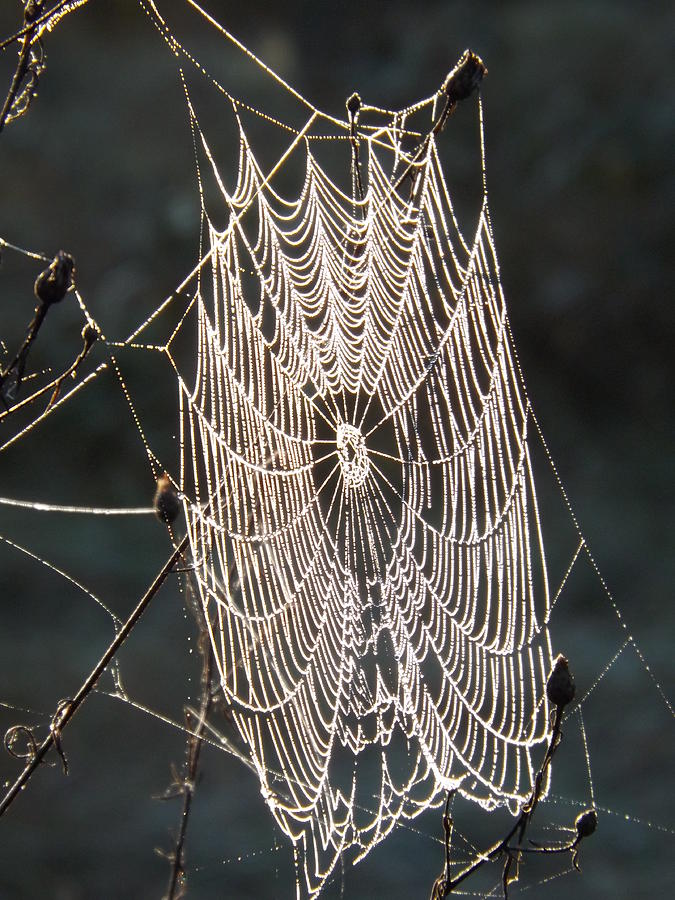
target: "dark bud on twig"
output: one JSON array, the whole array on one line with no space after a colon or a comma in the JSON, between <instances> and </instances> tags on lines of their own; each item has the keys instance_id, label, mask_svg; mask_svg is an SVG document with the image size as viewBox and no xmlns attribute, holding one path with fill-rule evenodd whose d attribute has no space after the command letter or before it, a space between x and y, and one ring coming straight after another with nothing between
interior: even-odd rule
<instances>
[{"instance_id":1,"label":"dark bud on twig","mask_svg":"<svg viewBox=\"0 0 675 900\"><path fill-rule=\"evenodd\" d=\"M555 706L559 708L566 706L573 698L575 694L575 685L570 672L567 659L563 655L559 655L556 660L552 671L548 679L546 689L547 696L550 702Z\"/></svg>"},{"instance_id":2,"label":"dark bud on twig","mask_svg":"<svg viewBox=\"0 0 675 900\"><path fill-rule=\"evenodd\" d=\"M589 809L579 814L575 821L575 826L577 834L577 840L581 840L592 835L595 831L597 827L597 812L593 809Z\"/></svg>"},{"instance_id":3,"label":"dark bud on twig","mask_svg":"<svg viewBox=\"0 0 675 900\"><path fill-rule=\"evenodd\" d=\"M361 99L358 93L355 92L350 96L346 102L346 107L348 112L351 119L355 118L358 114L360 110L361 106Z\"/></svg>"},{"instance_id":4,"label":"dark bud on twig","mask_svg":"<svg viewBox=\"0 0 675 900\"><path fill-rule=\"evenodd\" d=\"M89 321L82 330L81 335L85 345L87 352L91 346L95 343L99 336L99 332L96 326Z\"/></svg>"},{"instance_id":5,"label":"dark bud on twig","mask_svg":"<svg viewBox=\"0 0 675 900\"><path fill-rule=\"evenodd\" d=\"M41 0L25 0L24 5L24 22L26 25L30 25L36 20L40 13L42 4Z\"/></svg>"},{"instance_id":6,"label":"dark bud on twig","mask_svg":"<svg viewBox=\"0 0 675 900\"><path fill-rule=\"evenodd\" d=\"M579 863L578 859L581 841L594 833L597 826L597 812L593 809L589 809L579 814L575 821L576 833L576 837L572 845L572 861L574 868L580 871Z\"/></svg>"},{"instance_id":7,"label":"dark bud on twig","mask_svg":"<svg viewBox=\"0 0 675 900\"><path fill-rule=\"evenodd\" d=\"M160 521L169 524L173 523L179 514L181 507L181 502L177 491L170 478L166 472L157 479L157 486L153 502L155 514Z\"/></svg>"},{"instance_id":8,"label":"dark bud on twig","mask_svg":"<svg viewBox=\"0 0 675 900\"><path fill-rule=\"evenodd\" d=\"M35 295L45 307L61 301L64 297L72 283L72 275L74 268L74 262L73 257L63 251L59 251L49 266L38 275L34 287Z\"/></svg>"},{"instance_id":9,"label":"dark bud on twig","mask_svg":"<svg viewBox=\"0 0 675 900\"><path fill-rule=\"evenodd\" d=\"M42 13L44 4L43 0L27 0L24 9L24 20L26 25L32 24Z\"/></svg>"},{"instance_id":10,"label":"dark bud on twig","mask_svg":"<svg viewBox=\"0 0 675 900\"><path fill-rule=\"evenodd\" d=\"M443 85L443 89L447 95L449 103L453 105L458 102L466 99L477 89L488 70L478 55L467 49L453 69L448 75Z\"/></svg>"}]
</instances>

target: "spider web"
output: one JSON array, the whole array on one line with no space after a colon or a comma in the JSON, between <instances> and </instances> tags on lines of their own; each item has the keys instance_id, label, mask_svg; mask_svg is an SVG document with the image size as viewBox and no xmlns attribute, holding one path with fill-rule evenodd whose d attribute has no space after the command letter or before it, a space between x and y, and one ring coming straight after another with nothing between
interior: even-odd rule
<instances>
[{"instance_id":1,"label":"spider web","mask_svg":"<svg viewBox=\"0 0 675 900\"><path fill-rule=\"evenodd\" d=\"M301 852L307 891L317 891L349 845L361 857L387 834L414 834L406 820L439 803L448 787L488 808L505 805L514 812L526 798L550 728L543 687L552 660L547 625L551 608L588 553L580 533L550 601L531 459L540 436L523 387L506 317L485 193L475 231L463 238L452 208L434 138L415 168L415 179L398 182L434 117L434 98L400 113L364 109L357 126L366 195L338 188L318 161L327 139L349 153L348 124L306 107L307 120L291 127L277 164L260 166L242 116L252 108L226 97L234 109L239 137L238 179L230 191L190 100L191 120L202 157L202 196L210 168L218 187L216 201L230 218L224 228L216 228L202 198L207 253L183 285L127 338L103 338L94 363L46 414L12 414L13 436L3 441L3 453L33 445L53 416L76 409L79 394L108 377L118 384L154 476L171 466L135 374L133 358L160 358L174 367L181 406L181 472L194 564L228 707L269 808ZM582 704L587 710L635 643L629 632L588 669L593 673L569 725L587 750ZM144 704L114 670L108 693L155 716L158 702ZM276 189L276 181L298 161L304 177L296 193ZM114 508L108 496L89 514L140 513L148 509ZM64 516L69 508L47 502L28 506ZM106 591L93 578L87 590L99 604ZM38 544L36 559L46 564L54 550ZM106 615L116 629L122 612L112 607ZM80 313L86 322L90 307L78 291ZM164 34L173 49L183 53L168 27ZM170 337L155 338L158 324Z\"/></svg>"},{"instance_id":2,"label":"spider web","mask_svg":"<svg viewBox=\"0 0 675 900\"><path fill-rule=\"evenodd\" d=\"M210 299L198 292L199 348L195 384L181 382L183 479L196 572L224 693L260 778L263 794L285 833L304 844L309 889L319 888L342 852L354 844L363 855L403 817L412 818L452 788L489 809L504 803L516 810L532 793L533 753L549 736L549 709L543 691L551 665L546 568L527 442L528 407L514 366L485 196L475 236L468 244L458 229L433 138L415 169L411 200L395 187L400 175L413 161L402 148L403 132L392 123L367 135L367 190L362 201L341 193L318 164L302 131L291 146L305 155L306 171L300 197L289 202L274 191L241 129L239 176L233 193L222 192L232 219L224 231L208 230L213 275ZM360 772L362 756L370 795L375 764L376 804L365 808ZM251 267L261 287L251 300L240 272ZM252 206L258 233L250 239L243 223Z\"/></svg>"}]
</instances>

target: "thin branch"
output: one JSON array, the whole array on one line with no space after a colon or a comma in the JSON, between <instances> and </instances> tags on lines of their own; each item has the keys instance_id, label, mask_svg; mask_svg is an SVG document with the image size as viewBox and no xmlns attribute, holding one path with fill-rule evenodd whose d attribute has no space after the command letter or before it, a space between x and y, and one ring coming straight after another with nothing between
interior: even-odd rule
<instances>
[{"instance_id":1,"label":"thin branch","mask_svg":"<svg viewBox=\"0 0 675 900\"><path fill-rule=\"evenodd\" d=\"M10 402L14 400L20 388L29 353L51 306L61 302L71 287L74 270L74 259L63 251L59 251L47 268L40 273L35 281L34 292L39 302L35 309L33 318L28 327L27 335L22 345L12 360L0 373L0 398L9 412ZM11 375L13 382L6 386ZM83 331L83 336L86 345L87 339Z\"/></svg>"},{"instance_id":2,"label":"thin branch","mask_svg":"<svg viewBox=\"0 0 675 900\"><path fill-rule=\"evenodd\" d=\"M89 323L82 329L82 336L84 343L83 348L68 369L57 378L53 392L45 411L48 411L58 400L63 382L69 377L75 378L78 370L86 358L89 352L99 336L98 330L93 324Z\"/></svg>"},{"instance_id":3,"label":"thin branch","mask_svg":"<svg viewBox=\"0 0 675 900\"><path fill-rule=\"evenodd\" d=\"M425 156L432 138L443 130L449 117L455 110L458 102L468 98L477 89L488 70L478 55L467 48L455 66L448 75L439 93L445 96L444 108L429 132L423 139L414 153L410 162L395 184L395 190L398 190L407 177L411 177L414 185L413 173Z\"/></svg>"},{"instance_id":4,"label":"thin branch","mask_svg":"<svg viewBox=\"0 0 675 900\"><path fill-rule=\"evenodd\" d=\"M30 348L35 340L47 314L48 307L42 304L35 308L34 316L29 325L27 335L21 347L12 360L0 374L0 398L5 405L7 411L9 411L11 402L20 389ZM6 386L6 385L12 375L13 382Z\"/></svg>"},{"instance_id":5,"label":"thin branch","mask_svg":"<svg viewBox=\"0 0 675 900\"><path fill-rule=\"evenodd\" d=\"M188 731L184 774L182 778L174 771L172 784L164 795L165 799L182 795L183 800L179 828L173 850L170 854L160 853L169 859L171 868L165 900L176 900L183 895L186 881L184 851L189 819L197 782L201 749L207 727L207 719L213 700L212 684L213 660L210 639L201 604L194 599L192 581L188 579L186 583L186 600L191 599L189 605L194 615L199 632L198 647L202 660L202 669L200 683L200 707L198 712L188 707L185 712ZM153 504L157 518L165 523L172 537L172 525L181 510L180 496L168 473L164 472L158 477ZM179 569L174 567L174 572L190 570L185 564ZM196 726L192 726L192 718L196 718Z\"/></svg>"},{"instance_id":6,"label":"thin branch","mask_svg":"<svg viewBox=\"0 0 675 900\"><path fill-rule=\"evenodd\" d=\"M72 699L61 702L51 724L49 734L31 757L21 773L0 802L0 816L2 816L28 782L52 746L59 747L62 733L81 705L91 692L102 674L114 658L117 652L127 639L140 618L188 546L190 533L186 533L118 633L101 657Z\"/></svg>"},{"instance_id":7,"label":"thin branch","mask_svg":"<svg viewBox=\"0 0 675 900\"><path fill-rule=\"evenodd\" d=\"M439 900L446 897L463 882L486 864L505 856L502 878L504 897L508 897L508 884L518 879L520 861L524 852L572 852L574 865L577 869L578 847L582 839L593 833L597 822L595 810L589 810L577 817L576 824L577 838L564 846L551 848L534 845L527 847L522 846L527 828L544 791L553 757L562 739L561 728L564 710L574 697L575 687L565 657L559 656L547 681L546 690L548 698L555 710L551 735L544 758L536 774L530 796L515 823L503 838L481 853L454 877L450 877L450 841L452 833L452 820L449 815L449 805L452 793L448 794L443 821L445 836L445 859L444 870L434 883L430 900ZM516 842L515 846L510 845L515 836Z\"/></svg>"},{"instance_id":8,"label":"thin branch","mask_svg":"<svg viewBox=\"0 0 675 900\"><path fill-rule=\"evenodd\" d=\"M166 900L178 900L185 885L185 870L184 847L191 807L196 787L198 772L200 753L206 728L206 722L212 700L211 684L213 667L212 653L208 633L203 624L200 628L199 648L202 658L201 691L200 706L196 725L188 737L186 771L181 787L183 799L179 831L171 857L171 870ZM194 713L189 709L186 713L188 721Z\"/></svg>"},{"instance_id":9,"label":"thin branch","mask_svg":"<svg viewBox=\"0 0 675 900\"><path fill-rule=\"evenodd\" d=\"M206 719L220 692L219 688L213 686L213 653L205 609L193 590L193 581L187 581L187 592L192 599L190 605L199 629L199 650L202 657L202 672L200 686L200 707L198 712L187 708L188 726L186 773L184 779L174 775L173 782L163 797L169 798L182 794L183 802L179 831L171 854L162 854L170 860L171 868L168 889L163 900L176 900L183 895L186 884L184 849L190 812L196 788L201 747L207 730L214 733L214 729ZM164 473L158 479L154 504L157 517L170 527L178 511L177 501L178 496L168 474ZM257 495L254 507L249 514L247 521L249 528L255 520L257 508L262 500ZM232 587L236 572L233 562L227 572ZM277 457L277 452L266 457L265 466L269 468ZM191 565L173 571L186 571L194 573L195 566ZM189 716L196 718L197 724L191 729ZM234 752L251 769L250 761ZM242 662L241 658L233 664L238 667Z\"/></svg>"},{"instance_id":10,"label":"thin branch","mask_svg":"<svg viewBox=\"0 0 675 900\"><path fill-rule=\"evenodd\" d=\"M36 41L35 35L43 5L42 0L27 0L24 4L24 28L21 33L23 37L16 69L0 115L0 133L3 129L5 124L22 115L27 109L36 91L39 77L44 68L43 54L35 54L34 45ZM22 86L26 78L28 79L22 90Z\"/></svg>"},{"instance_id":11,"label":"thin branch","mask_svg":"<svg viewBox=\"0 0 675 900\"><path fill-rule=\"evenodd\" d=\"M50 30L57 21L75 9L85 5L89 0L59 0L56 5L46 12L41 14L33 21L27 24L21 29L0 42L0 51L4 50L8 47L24 38L29 32L33 33L36 30Z\"/></svg>"}]
</instances>

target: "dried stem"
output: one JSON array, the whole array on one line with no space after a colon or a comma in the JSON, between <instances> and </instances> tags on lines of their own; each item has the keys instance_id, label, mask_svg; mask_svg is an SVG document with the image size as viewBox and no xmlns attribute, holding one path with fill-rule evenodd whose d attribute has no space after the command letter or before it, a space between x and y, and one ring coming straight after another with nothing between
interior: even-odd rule
<instances>
[{"instance_id":1,"label":"dried stem","mask_svg":"<svg viewBox=\"0 0 675 900\"><path fill-rule=\"evenodd\" d=\"M356 131L358 117L361 106L361 100L358 94L354 93L348 99L346 105L348 113L350 126L350 142L352 154L352 172L359 201L363 201L365 196L363 186L360 169L359 148L359 143Z\"/></svg>"},{"instance_id":2,"label":"dried stem","mask_svg":"<svg viewBox=\"0 0 675 900\"><path fill-rule=\"evenodd\" d=\"M523 847L526 831L543 793L552 760L562 738L561 726L565 707L574 698L575 688L565 657L559 656L548 679L546 689L547 695L555 710L550 738L545 755L535 777L530 797L523 807L517 820L504 837L482 852L453 878L450 874L450 843L452 832L452 820L449 814L449 808L452 792L448 793L443 820L445 835L445 863L443 871L434 884L430 900L439 900L446 897L463 882L486 864L505 856L502 878L504 897L508 898L508 884L518 879L518 871L523 852L572 852L574 865L578 868L577 863L578 848L582 839L593 833L597 822L595 810L587 810L576 819L576 838L567 844L551 848L531 843L529 847ZM515 836L515 846L510 845Z\"/></svg>"},{"instance_id":3,"label":"dried stem","mask_svg":"<svg viewBox=\"0 0 675 900\"><path fill-rule=\"evenodd\" d=\"M59 750L62 733L80 706L92 691L104 671L114 658L117 652L127 639L143 613L159 590L188 546L189 534L186 534L173 552L135 608L72 699L61 702L51 724L49 734L31 757L19 776L0 802L0 815L1 817L28 782L53 745Z\"/></svg>"},{"instance_id":4,"label":"dried stem","mask_svg":"<svg viewBox=\"0 0 675 900\"><path fill-rule=\"evenodd\" d=\"M0 373L0 398L5 405L6 411L10 411L10 401L14 400L20 388L30 350L37 337L41 327L51 306L61 302L71 287L74 268L74 262L71 256L63 251L59 251L47 268L38 275L34 287L34 293L39 302L35 309L34 316L28 327L27 335L22 345L12 360ZM85 342L85 351L83 358L99 334L93 325L87 325L82 335ZM78 359L74 367L77 368L82 360ZM13 381L6 386L11 377Z\"/></svg>"},{"instance_id":5,"label":"dried stem","mask_svg":"<svg viewBox=\"0 0 675 900\"><path fill-rule=\"evenodd\" d=\"M38 20L30 16L29 11L30 4L26 3L24 10L24 28L21 33L23 38L16 69L0 115L0 133L6 123L29 67L32 43Z\"/></svg>"},{"instance_id":6,"label":"dried stem","mask_svg":"<svg viewBox=\"0 0 675 900\"><path fill-rule=\"evenodd\" d=\"M170 856L171 870L168 889L164 900L175 900L182 895L185 881L184 847L191 807L196 787L198 772L200 753L206 728L206 722L213 696L211 688L213 665L212 651L207 630L204 623L199 622L200 634L198 646L202 657L202 669L200 687L200 706L196 724L190 731L187 742L187 755L185 775L180 784L183 801L179 830L173 851ZM193 714L192 710L186 710L188 728ZM204 617L200 607L195 609L195 615Z\"/></svg>"},{"instance_id":7,"label":"dried stem","mask_svg":"<svg viewBox=\"0 0 675 900\"><path fill-rule=\"evenodd\" d=\"M75 378L80 367L86 358L92 347L98 338L99 334L98 330L92 324L87 324L82 331L83 347L73 362L56 380L53 392L46 409L48 411L58 400L63 383L69 377Z\"/></svg>"},{"instance_id":8,"label":"dried stem","mask_svg":"<svg viewBox=\"0 0 675 900\"><path fill-rule=\"evenodd\" d=\"M424 138L414 153L410 162L395 184L395 190L399 189L402 184L409 176L412 180L411 195L414 188L415 179L413 173L425 156L432 138L441 132L445 126L448 119L455 109L458 102L468 98L479 86L482 79L487 73L487 69L481 59L470 50L466 50L448 75L439 93L443 93L445 100L443 110L437 118L430 131Z\"/></svg>"},{"instance_id":9,"label":"dried stem","mask_svg":"<svg viewBox=\"0 0 675 900\"><path fill-rule=\"evenodd\" d=\"M14 378L14 384L10 393L18 393L25 369L28 354L32 345L35 340L45 318L49 307L41 304L36 307L34 317L28 327L28 333L21 347L13 359L0 374L0 396L8 411L10 407L7 401L10 390L5 389L5 384L12 374Z\"/></svg>"},{"instance_id":10,"label":"dried stem","mask_svg":"<svg viewBox=\"0 0 675 900\"><path fill-rule=\"evenodd\" d=\"M518 862L520 851L519 847L513 848L509 845L517 833L517 844L521 843L530 820L541 797L542 786L545 782L545 777L561 738L562 707L557 707L551 736L544 759L536 775L531 795L515 823L503 838L481 853L455 877L450 877L450 857L448 837L452 830L444 824L446 836L445 846L446 852L446 860L443 872L435 882L432 891L431 900L438 900L447 896L464 881L489 862L494 861L503 854L507 855L503 875L504 895L507 896L507 886L511 878L511 870L514 862ZM446 806L446 818L450 794Z\"/></svg>"},{"instance_id":11,"label":"dried stem","mask_svg":"<svg viewBox=\"0 0 675 900\"><path fill-rule=\"evenodd\" d=\"M33 34L35 30L44 26L49 30L54 23L78 7L84 6L89 0L60 0L53 7L40 15L21 29L0 42L0 51L4 50L12 44L21 40L29 33ZM77 7L73 4L77 3Z\"/></svg>"}]
</instances>

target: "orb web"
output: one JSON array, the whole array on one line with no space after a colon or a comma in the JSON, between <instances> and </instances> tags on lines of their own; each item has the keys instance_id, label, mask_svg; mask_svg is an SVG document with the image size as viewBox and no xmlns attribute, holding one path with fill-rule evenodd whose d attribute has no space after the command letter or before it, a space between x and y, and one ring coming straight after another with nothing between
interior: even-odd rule
<instances>
[{"instance_id":1,"label":"orb web","mask_svg":"<svg viewBox=\"0 0 675 900\"><path fill-rule=\"evenodd\" d=\"M258 162L239 117L239 168L235 188L228 191L192 109L199 141L216 178L229 221L222 231L213 226L205 208L212 279L202 278L195 297L199 339L195 374L180 380L182 481L195 570L223 693L259 776L262 793L276 820L301 851L308 893L317 893L343 852L362 857L403 818L412 818L453 789L489 809L502 804L516 811L530 795L536 765L531 760L551 734L545 684L551 665L548 582L528 446L529 407L514 362L485 192L475 233L468 241L459 229L432 134L420 159L404 149L400 114L379 128L360 131L366 188L347 196L333 183L313 153L308 121L281 158L301 157L305 177L297 197L282 196ZM412 164L412 186L399 176Z\"/></svg>"},{"instance_id":2,"label":"orb web","mask_svg":"<svg viewBox=\"0 0 675 900\"><path fill-rule=\"evenodd\" d=\"M4 395L2 551L25 562L2 606L4 617L18 609L26 645L7 634L0 709L8 723L2 760L14 780L20 741L48 734L73 685L64 641L76 636L71 617L54 615L71 602L81 626L87 614L67 592L82 592L116 636L127 614L130 570L141 559L140 591L147 585L150 496L165 478L176 485L175 374L181 372L183 486L195 557L175 569L189 609L193 608L191 574L196 564L221 682L210 722L194 706L191 660L210 653L158 653L158 644L130 650L143 662L141 684L127 660L115 662L95 692L171 733L202 743L256 772L276 820L294 840L305 874L299 893L316 893L329 878L344 895L334 864L340 853L360 857L394 829L385 849L356 873L357 894L379 865L377 892L425 893L444 853L454 870L486 856L466 825L472 805L520 807L547 728L540 674L550 657L545 627L552 610L556 643L573 663L579 689L556 763L556 787L537 810L544 838L573 835L571 808L596 810L621 827L619 842L604 842L606 865L587 865L578 892L595 896L605 888L607 865L626 884L658 894L674 833L664 809L673 705L635 635L664 637L665 609L645 614L659 566L642 566L637 591L621 585L637 611L615 598L595 561L522 385L505 315L485 198L477 227L458 230L436 153L443 152L449 176L456 176L455 131L463 112L424 147L439 95L397 114L363 107L357 124L322 114L191 1L164 5L178 23L168 27L152 1L138 1L171 49L171 63L216 87L219 115L228 101L243 118L239 185L215 198L230 219L206 229L209 251L169 297L158 279L133 306L133 324L116 318L120 305L84 289L88 254L75 246L80 272L71 296L83 322L84 354L51 314L22 384ZM226 798L210 793L208 842L191 826L190 889L201 896L209 868L230 885L245 872L250 891L281 893L274 844L254 846L245 821L258 798L239 797L230 780ZM77 847L77 826L135 854L139 844L99 790L85 822L80 806L48 800L35 784L18 803L35 803L29 818L57 810L56 826ZM233 47L288 97L273 99L231 71L225 81L247 98L235 100L202 64L209 43L188 52L182 6L193 10L224 39L220 61ZM103 743L93 721L91 780L124 764L133 732L138 749L128 781L143 800L152 792L135 784L140 767L164 755L157 742L111 720ZM34 276L51 261L13 218L1 240L3 289L11 298L11 264L26 264L16 297L30 295ZM121 523L114 538L130 548L121 565L91 533L66 524L75 517ZM27 890L20 823L6 818L7 882ZM469 799L455 798L452 846L443 843L441 812L406 823L453 784ZM528 448L546 467L538 480L553 588L550 604ZM270 171L270 149L256 140L255 118L278 129L290 143ZM97 433L96 409L106 417L106 454L95 481L85 476ZM106 48L135 79L142 69L118 33ZM37 37L86 0L50 4ZM22 151L13 164L11 182L36 178L32 156ZM550 894L567 870L540 875L546 856L526 868ZM19 340L8 315L0 347L7 365ZM71 83L61 99L78 110L67 131L87 118ZM170 613L166 596L155 601L164 650ZM288 190L286 162L306 170L302 188ZM170 789L185 797L198 781L188 768ZM352 195L326 178L346 176L356 142ZM561 495L565 523L557 522L545 475ZM202 326L198 376L194 372L193 314ZM226 850L201 865L215 829ZM68 551L78 544L87 550L71 576ZM23 706L33 672L45 690ZM36 109L16 123L21 132L40 117L44 96ZM61 749L81 772L70 731ZM49 244L55 251L65 239L57 216ZM312 119L302 128L288 109L294 102ZM43 196L29 226L42 234ZM432 115L417 131L410 119L432 106ZM41 570L60 588L57 595L40 587ZM29 653L38 633L44 649L39 665ZM503 889L500 875L484 882L486 895ZM580 785L564 768L576 751ZM212 155L191 109L200 151ZM498 813L480 819L492 828L511 818ZM99 335L89 355L85 334L96 323ZM91 81L92 58L82 54L83 81ZM636 519L629 547L638 550L642 531ZM110 875L99 859L93 870L106 886ZM594 623L597 599L610 622ZM143 245L143 258L157 257L156 245ZM182 518L170 540L182 546ZM412 872L403 880L402 846ZM199 701L214 694L206 677ZM105 561L106 583L99 581L98 561ZM122 128L129 154L134 132ZM171 864L182 862L172 839ZM164 674L147 677L151 661ZM236 165L222 166L228 184ZM27 536L18 515L32 519ZM162 388L171 402L157 405Z\"/></svg>"}]
</instances>

